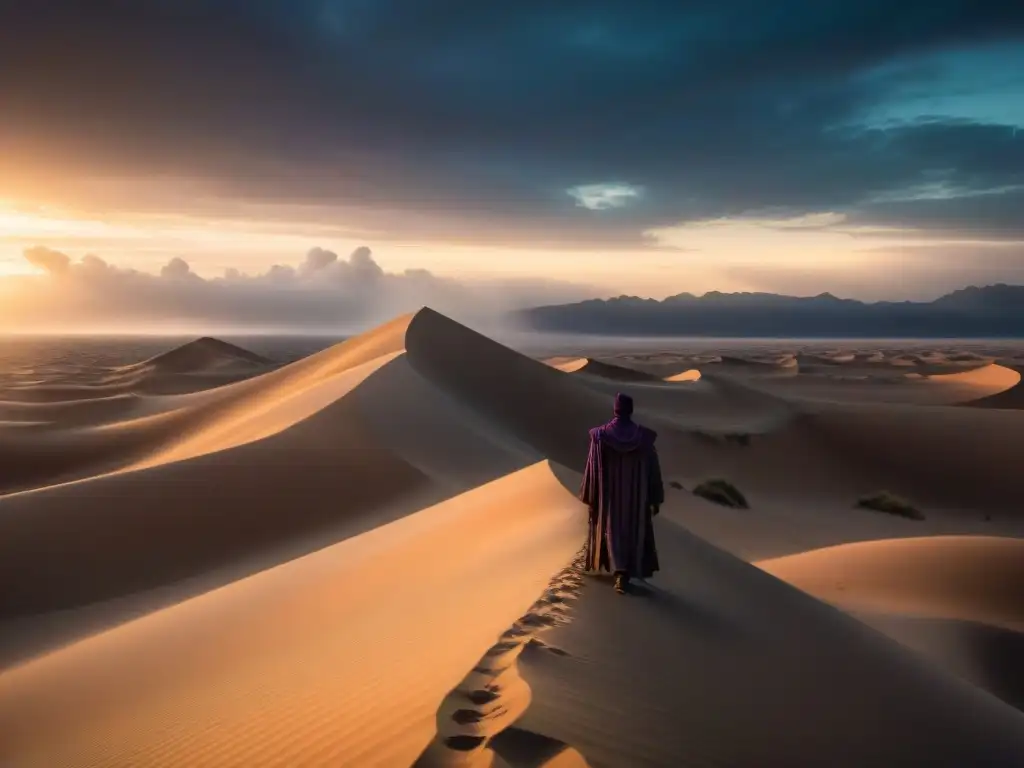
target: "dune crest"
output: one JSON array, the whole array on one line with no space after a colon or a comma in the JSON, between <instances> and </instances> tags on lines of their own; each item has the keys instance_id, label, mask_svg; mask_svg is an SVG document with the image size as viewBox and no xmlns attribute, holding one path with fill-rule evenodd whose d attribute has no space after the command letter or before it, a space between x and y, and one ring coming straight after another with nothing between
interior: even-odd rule
<instances>
[{"instance_id":1,"label":"dune crest","mask_svg":"<svg viewBox=\"0 0 1024 768\"><path fill-rule=\"evenodd\" d=\"M261 368L273 364L270 360L236 345L211 337L202 337L137 364L123 368L121 372L145 372L151 374L174 373L201 373L215 371L222 371L226 368Z\"/></svg>"},{"instance_id":2,"label":"dune crest","mask_svg":"<svg viewBox=\"0 0 1024 768\"><path fill-rule=\"evenodd\" d=\"M667 377L663 381L670 382L688 382L699 381L701 378L701 372L697 369L689 369Z\"/></svg>"},{"instance_id":3,"label":"dune crest","mask_svg":"<svg viewBox=\"0 0 1024 768\"><path fill-rule=\"evenodd\" d=\"M548 358L544 362L552 367L565 373L582 374L598 377L615 381L630 382L641 382L656 381L657 377L638 370L587 357L577 358L556 358Z\"/></svg>"}]
</instances>

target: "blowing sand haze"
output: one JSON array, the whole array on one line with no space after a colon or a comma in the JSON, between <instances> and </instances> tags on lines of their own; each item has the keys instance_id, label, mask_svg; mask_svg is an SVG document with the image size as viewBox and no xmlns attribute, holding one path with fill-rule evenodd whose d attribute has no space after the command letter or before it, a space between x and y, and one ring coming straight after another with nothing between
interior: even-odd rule
<instances>
[{"instance_id":1,"label":"blowing sand haze","mask_svg":"<svg viewBox=\"0 0 1024 768\"><path fill-rule=\"evenodd\" d=\"M933 405L932 387L920 386L922 403L831 403L797 386L701 364L700 375L622 375L620 366L534 361L426 308L284 367L209 341L121 371L116 392L68 398L68 387L3 393L3 495L0 499L0 766L261 766L284 765L730 766L1021 765L1024 759L1019 659L978 641L949 652L950 621L1020 645L1024 600L1021 560L1021 412ZM617 596L605 576L586 574L587 507L577 499L591 428L611 416L612 395L628 386L640 421L656 432L667 497L654 523L660 571ZM883 487L911 498L926 512L921 521L856 509L857 496ZM684 491L711 476L727 477L750 500L750 509L723 508ZM997 382L1012 392L1016 379L984 370L959 376L955 391L989 399ZM200 371L248 371L246 377L211 387L204 375L186 392L181 382ZM890 384L861 382L862 401Z\"/></svg>"}]
</instances>

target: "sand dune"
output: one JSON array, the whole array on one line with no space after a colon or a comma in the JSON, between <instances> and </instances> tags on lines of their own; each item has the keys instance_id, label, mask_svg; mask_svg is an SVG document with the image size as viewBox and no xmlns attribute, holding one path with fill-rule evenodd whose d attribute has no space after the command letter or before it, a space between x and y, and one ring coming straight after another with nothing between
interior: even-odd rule
<instances>
[{"instance_id":1,"label":"sand dune","mask_svg":"<svg viewBox=\"0 0 1024 768\"><path fill-rule=\"evenodd\" d=\"M1020 383L1021 377L1019 372L1005 366L994 364L990 364L970 369L962 372L931 375L927 377L929 381L936 384L960 385L972 387L981 390L992 390L998 392L1010 389ZM993 394L987 392L983 394Z\"/></svg>"},{"instance_id":2,"label":"sand dune","mask_svg":"<svg viewBox=\"0 0 1024 768\"><path fill-rule=\"evenodd\" d=\"M664 766L697 764L738 766L1013 765L1024 759L1024 715L986 693L934 667L855 620L737 560L666 521L658 527L659 548L668 568L634 597L617 597L606 583L588 581L571 610L571 621L547 631L543 643L559 652L522 654L519 673L531 688L532 703L516 726L572 747L594 765ZM907 719L930 723L928 728L907 727Z\"/></svg>"},{"instance_id":3,"label":"sand dune","mask_svg":"<svg viewBox=\"0 0 1024 768\"><path fill-rule=\"evenodd\" d=\"M1019 381L1005 390L967 401L962 404L974 407L1020 410L1024 408L1024 384ZM1014 366L1013 370L1020 376L1022 368Z\"/></svg>"},{"instance_id":4,"label":"sand dune","mask_svg":"<svg viewBox=\"0 0 1024 768\"><path fill-rule=\"evenodd\" d=\"M1024 633L1024 539L977 537L930 537L853 543L756 563L758 567L817 597L852 610L937 618L951 618L985 623Z\"/></svg>"},{"instance_id":5,"label":"sand dune","mask_svg":"<svg viewBox=\"0 0 1024 768\"><path fill-rule=\"evenodd\" d=\"M1024 539L977 537L932 537L847 544L757 563L759 567L816 597L839 606L968 681L993 693L1018 709L1024 708Z\"/></svg>"},{"instance_id":6,"label":"sand dune","mask_svg":"<svg viewBox=\"0 0 1024 768\"><path fill-rule=\"evenodd\" d=\"M700 373L672 352L637 370L580 356L534 361L428 309L282 367L210 338L113 372L69 402L53 398L78 386L72 378L0 406L0 541L0 766L494 765L501 766L1021 765L1024 760L1024 715L1010 706L1024 690L1009 662L1024 619L1020 456L1024 426L1015 412L927 406L929 394L897 406L808 396L805 381L870 400L877 388L959 394L1019 389L1005 366L950 367L905 385L858 379L868 367L900 377L907 369L833 350L822 352L844 383L802 370L793 351L703 364ZM686 485L717 475L735 481L752 502L750 510L727 510L673 488L657 523L662 570L649 586L626 598L578 569L586 514L574 497L590 427L610 417L611 395L622 388L635 396L638 418L657 430L665 478ZM908 496L927 513L922 522L853 509L856 497L882 488Z\"/></svg>"},{"instance_id":7,"label":"sand dune","mask_svg":"<svg viewBox=\"0 0 1024 768\"><path fill-rule=\"evenodd\" d=\"M527 611L555 572L570 561L583 536L584 515L547 464L540 464L404 519L110 631L0 675L0 764L22 766L101 765L122 766L410 765L433 736L436 707L514 617Z\"/></svg>"},{"instance_id":8,"label":"sand dune","mask_svg":"<svg viewBox=\"0 0 1024 768\"><path fill-rule=\"evenodd\" d=\"M668 376L664 380L668 382L690 382L700 380L701 376L701 372L697 369L690 369Z\"/></svg>"},{"instance_id":9,"label":"sand dune","mask_svg":"<svg viewBox=\"0 0 1024 768\"><path fill-rule=\"evenodd\" d=\"M0 389L0 413L21 404L51 404L68 408L69 401L114 400L120 395L143 394L157 395L182 394L215 387L241 380L274 367L272 361L242 348L217 339L204 337L141 362L106 370L86 383L74 382L49 382L33 385L20 384Z\"/></svg>"},{"instance_id":10,"label":"sand dune","mask_svg":"<svg viewBox=\"0 0 1024 768\"><path fill-rule=\"evenodd\" d=\"M273 364L270 360L240 347L215 338L203 337L138 364L123 368L122 372L142 372L159 374L174 373L197 373L223 370L227 368L256 369L265 368Z\"/></svg>"},{"instance_id":11,"label":"sand dune","mask_svg":"<svg viewBox=\"0 0 1024 768\"><path fill-rule=\"evenodd\" d=\"M606 362L588 358L552 358L544 362L552 367L567 373L579 373L619 381L652 381L658 378L640 371Z\"/></svg>"}]
</instances>

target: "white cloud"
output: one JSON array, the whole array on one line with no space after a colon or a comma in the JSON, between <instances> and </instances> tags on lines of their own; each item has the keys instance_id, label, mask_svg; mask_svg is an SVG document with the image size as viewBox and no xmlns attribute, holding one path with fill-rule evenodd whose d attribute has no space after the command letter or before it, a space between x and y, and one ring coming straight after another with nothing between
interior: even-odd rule
<instances>
[{"instance_id":1,"label":"white cloud","mask_svg":"<svg viewBox=\"0 0 1024 768\"><path fill-rule=\"evenodd\" d=\"M38 246L24 250L25 259L37 270L37 274L0 277L0 331L122 330L129 333L148 329L206 330L215 329L351 332L427 305L459 319L480 324L497 319L510 310L537 304L579 300L590 295L593 289L565 283L535 280L462 281L435 275L425 269L410 269L400 273L385 272L375 260L369 248L359 247L346 259L325 248L312 248L298 265L277 264L258 274L247 274L233 268L220 277L205 278L193 272L189 262L176 256L155 274L117 267L90 253L76 262L60 251Z\"/></svg>"},{"instance_id":2,"label":"white cloud","mask_svg":"<svg viewBox=\"0 0 1024 768\"><path fill-rule=\"evenodd\" d=\"M610 182L575 186L567 190L568 194L577 200L577 206L593 210L603 210L624 207L642 195L642 188L623 182Z\"/></svg>"}]
</instances>

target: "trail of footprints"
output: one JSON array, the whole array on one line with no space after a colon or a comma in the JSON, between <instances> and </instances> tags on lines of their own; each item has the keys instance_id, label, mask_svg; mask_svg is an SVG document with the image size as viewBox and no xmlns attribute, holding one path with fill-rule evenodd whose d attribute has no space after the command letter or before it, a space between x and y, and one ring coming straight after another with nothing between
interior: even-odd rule
<instances>
[{"instance_id":1,"label":"trail of footprints","mask_svg":"<svg viewBox=\"0 0 1024 768\"><path fill-rule=\"evenodd\" d=\"M547 629L570 621L570 603L577 597L582 586L585 550L581 550L569 565L553 577L542 595L527 612L514 623L483 656L463 680L445 699L438 712L436 737L417 763L420 768L438 765L472 765L496 735L508 727L522 715L530 699L528 685L518 674L517 661L520 654L528 647L562 656L569 655L564 651L543 643L538 635Z\"/></svg>"}]
</instances>

